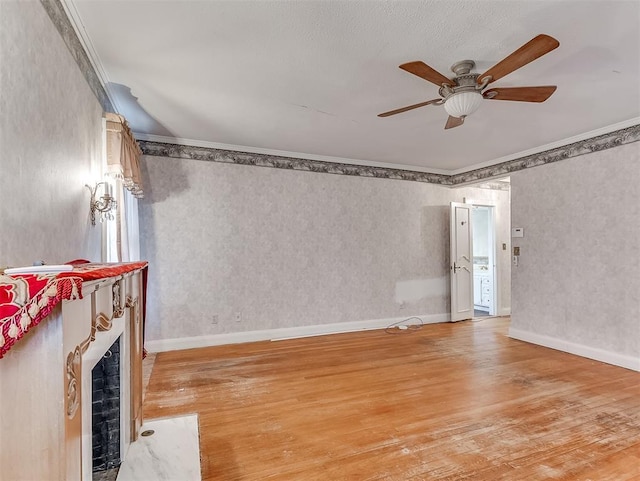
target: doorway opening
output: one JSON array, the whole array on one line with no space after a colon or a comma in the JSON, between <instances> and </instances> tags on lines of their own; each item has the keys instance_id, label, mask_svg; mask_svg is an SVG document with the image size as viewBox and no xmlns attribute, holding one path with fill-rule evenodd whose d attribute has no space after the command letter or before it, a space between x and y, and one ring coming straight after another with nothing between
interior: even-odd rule
<instances>
[{"instance_id":1,"label":"doorway opening","mask_svg":"<svg viewBox=\"0 0 640 481\"><path fill-rule=\"evenodd\" d=\"M472 226L473 242L472 246L473 264L473 284L474 318L496 315L496 253L494 207L485 205L474 205L472 209Z\"/></svg>"}]
</instances>

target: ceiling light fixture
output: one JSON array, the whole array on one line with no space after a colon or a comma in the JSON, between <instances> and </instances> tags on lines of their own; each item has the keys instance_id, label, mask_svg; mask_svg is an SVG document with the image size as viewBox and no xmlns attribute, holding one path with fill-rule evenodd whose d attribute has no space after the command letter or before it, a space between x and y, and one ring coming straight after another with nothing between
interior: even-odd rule
<instances>
[{"instance_id":1,"label":"ceiling light fixture","mask_svg":"<svg viewBox=\"0 0 640 481\"><path fill-rule=\"evenodd\" d=\"M445 100L444 107L445 110L450 116L458 118L463 118L475 112L481 105L483 98L482 94L477 90L473 91L464 91L456 92L451 95Z\"/></svg>"}]
</instances>

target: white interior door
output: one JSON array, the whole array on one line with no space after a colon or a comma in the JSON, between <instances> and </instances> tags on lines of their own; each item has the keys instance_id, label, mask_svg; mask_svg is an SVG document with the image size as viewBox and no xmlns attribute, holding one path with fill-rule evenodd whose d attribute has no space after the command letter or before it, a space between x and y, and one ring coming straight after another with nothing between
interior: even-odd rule
<instances>
[{"instance_id":1,"label":"white interior door","mask_svg":"<svg viewBox=\"0 0 640 481\"><path fill-rule=\"evenodd\" d=\"M450 216L450 261L451 283L451 321L456 321L473 318L474 313L473 284L473 244L471 214L472 205L452 202Z\"/></svg>"}]
</instances>

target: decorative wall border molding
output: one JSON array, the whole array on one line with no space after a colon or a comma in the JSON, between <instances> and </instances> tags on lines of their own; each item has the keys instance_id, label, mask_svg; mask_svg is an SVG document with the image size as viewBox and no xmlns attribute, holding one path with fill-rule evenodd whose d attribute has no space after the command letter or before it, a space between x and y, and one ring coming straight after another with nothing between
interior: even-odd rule
<instances>
[{"instance_id":1,"label":"decorative wall border molding","mask_svg":"<svg viewBox=\"0 0 640 481\"><path fill-rule=\"evenodd\" d=\"M429 173L397 169L346 164L254 153L232 151L205 147L200 147L142 140L138 141L144 155L247 165L314 172L411 181L437 184L445 186L459 186L508 175L514 172L583 155L608 149L640 140L640 124L639 124L549 150L468 172L451 175ZM496 182L483 182L481 187L502 190L506 189L504 183Z\"/></svg>"},{"instance_id":2,"label":"decorative wall border molding","mask_svg":"<svg viewBox=\"0 0 640 481\"><path fill-rule=\"evenodd\" d=\"M628 127L559 147L487 167L451 176L451 184L456 185L465 184L481 180L508 175L513 172L530 168L604 150L626 144L635 142L640 140L640 124Z\"/></svg>"},{"instance_id":3,"label":"decorative wall border molding","mask_svg":"<svg viewBox=\"0 0 640 481\"><path fill-rule=\"evenodd\" d=\"M150 141L138 141L144 155L227 163L323 173L347 175L422 182L445 185L450 185L450 176L446 175L398 169L329 162L255 153L241 152L204 147L199 147Z\"/></svg>"},{"instance_id":4,"label":"decorative wall border molding","mask_svg":"<svg viewBox=\"0 0 640 481\"><path fill-rule=\"evenodd\" d=\"M60 0L40 0L44 8L69 50L89 86L98 100L104 111L111 112L115 112L114 108L89 58L70 21Z\"/></svg>"},{"instance_id":5,"label":"decorative wall border molding","mask_svg":"<svg viewBox=\"0 0 640 481\"><path fill-rule=\"evenodd\" d=\"M478 184L473 184L473 187L476 188L494 190L506 191L510 190L510 182L496 181L489 180Z\"/></svg>"}]
</instances>

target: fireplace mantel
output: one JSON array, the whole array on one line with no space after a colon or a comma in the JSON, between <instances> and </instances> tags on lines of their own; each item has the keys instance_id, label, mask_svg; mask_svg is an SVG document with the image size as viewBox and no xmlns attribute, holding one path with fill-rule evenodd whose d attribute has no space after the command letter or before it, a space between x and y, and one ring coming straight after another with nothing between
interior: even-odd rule
<instances>
[{"instance_id":1,"label":"fireplace mantel","mask_svg":"<svg viewBox=\"0 0 640 481\"><path fill-rule=\"evenodd\" d=\"M49 480L53 481L76 480L91 480L91 370L115 340L120 336L122 353L121 384L121 414L125 428L122 433L123 457L129 444L137 438L142 419L142 331L144 311L144 296L143 275L146 268L139 268L128 273L82 282L82 299L64 301L56 306L46 319L26 334L0 361L0 478L15 481Z\"/></svg>"}]
</instances>

